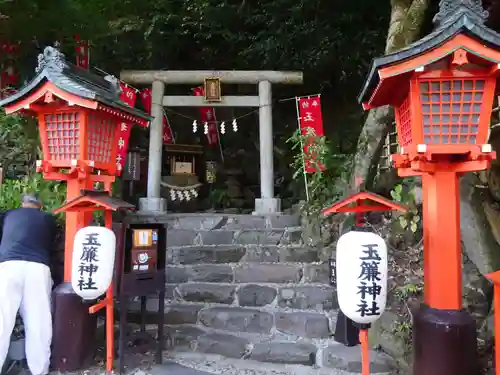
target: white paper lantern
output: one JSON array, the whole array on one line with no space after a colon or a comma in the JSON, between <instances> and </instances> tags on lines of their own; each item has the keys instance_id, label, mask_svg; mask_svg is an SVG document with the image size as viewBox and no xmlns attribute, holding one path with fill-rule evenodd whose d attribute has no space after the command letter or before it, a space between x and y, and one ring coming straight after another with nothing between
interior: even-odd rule
<instances>
[{"instance_id":1,"label":"white paper lantern","mask_svg":"<svg viewBox=\"0 0 500 375\"><path fill-rule=\"evenodd\" d=\"M387 291L387 273L388 269L387 254L387 248L383 238L374 233L358 231L351 231L341 236L337 243L336 257L337 289L338 302L341 310L348 318L359 324L370 324L379 319L386 307Z\"/></svg>"},{"instance_id":2,"label":"white paper lantern","mask_svg":"<svg viewBox=\"0 0 500 375\"><path fill-rule=\"evenodd\" d=\"M112 282L116 247L116 237L113 231L105 227L89 226L81 229L76 233L74 241L72 263L72 286L75 292L85 300L93 300L104 294Z\"/></svg>"}]
</instances>

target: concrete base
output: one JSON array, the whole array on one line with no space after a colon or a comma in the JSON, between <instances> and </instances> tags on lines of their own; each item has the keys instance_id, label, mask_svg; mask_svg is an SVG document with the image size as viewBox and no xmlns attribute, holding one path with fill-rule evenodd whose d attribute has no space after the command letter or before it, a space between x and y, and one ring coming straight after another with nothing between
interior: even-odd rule
<instances>
[{"instance_id":1,"label":"concrete base","mask_svg":"<svg viewBox=\"0 0 500 375\"><path fill-rule=\"evenodd\" d=\"M145 213L149 214L154 213L162 213L166 212L167 206L167 200L163 198L153 198L145 197L139 199L139 209L138 213Z\"/></svg>"},{"instance_id":2,"label":"concrete base","mask_svg":"<svg viewBox=\"0 0 500 375\"><path fill-rule=\"evenodd\" d=\"M258 215L277 214L281 212L281 200L277 198L259 198L255 200L255 209L252 215Z\"/></svg>"}]
</instances>

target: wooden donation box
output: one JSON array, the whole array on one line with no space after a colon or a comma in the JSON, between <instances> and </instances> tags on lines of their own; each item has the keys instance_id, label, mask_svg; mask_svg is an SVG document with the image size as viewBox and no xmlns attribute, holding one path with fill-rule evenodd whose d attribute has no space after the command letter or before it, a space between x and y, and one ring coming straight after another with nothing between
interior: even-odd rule
<instances>
[{"instance_id":1,"label":"wooden donation box","mask_svg":"<svg viewBox=\"0 0 500 375\"><path fill-rule=\"evenodd\" d=\"M120 233L121 240L119 244L122 249L120 258L117 262L116 272L120 305L119 372L123 373L125 362L127 343L132 342L132 347L137 351L147 351L154 342L154 338L146 332L146 322L151 313L146 311L146 303L149 296L158 297L159 303L153 319L158 328L157 334L158 340L156 344L156 363L162 363L165 286L166 244L166 224L147 222L148 217L141 215L127 215L122 222L115 224L115 231ZM130 301L133 297L140 297L140 333L129 334L128 324Z\"/></svg>"}]
</instances>

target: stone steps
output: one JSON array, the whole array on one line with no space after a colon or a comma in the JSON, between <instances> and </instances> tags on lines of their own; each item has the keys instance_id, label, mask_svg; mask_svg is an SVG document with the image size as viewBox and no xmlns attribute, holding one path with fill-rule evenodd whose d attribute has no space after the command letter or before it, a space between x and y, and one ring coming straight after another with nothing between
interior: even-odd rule
<instances>
[{"instance_id":1,"label":"stone steps","mask_svg":"<svg viewBox=\"0 0 500 375\"><path fill-rule=\"evenodd\" d=\"M305 262L310 263L319 261L319 258L317 249L300 245L260 245L256 244L250 245L228 244L222 245L205 245L171 246L167 248L167 263L174 265L182 265L206 263L212 264L217 263L240 263L263 262L267 263L272 262Z\"/></svg>"},{"instance_id":2,"label":"stone steps","mask_svg":"<svg viewBox=\"0 0 500 375\"><path fill-rule=\"evenodd\" d=\"M264 362L290 364L299 364L309 366L348 370L357 373L360 361L359 347L349 349L333 341L333 336L337 311L323 312L283 309L262 309L201 304L167 304L166 319L170 324L166 325L165 330L167 351L203 353L221 355L228 358L249 359ZM390 357L373 351L371 355L372 373L391 373L394 364Z\"/></svg>"},{"instance_id":3,"label":"stone steps","mask_svg":"<svg viewBox=\"0 0 500 375\"><path fill-rule=\"evenodd\" d=\"M329 368L350 367L358 360L351 360L349 356L359 357L359 348L347 348L334 342L333 338L338 308L335 289L329 285L329 271L328 262L320 261L319 250L308 245L308 239L304 240L298 217L290 215L265 216L206 214L201 215L168 215L161 220L168 223L165 314L166 334L169 350L221 355L229 358L246 359L268 362L322 366ZM147 308L150 312L157 311L158 299L149 299ZM138 318L139 305L133 304L134 318ZM383 367L387 370L384 356Z\"/></svg>"},{"instance_id":4,"label":"stone steps","mask_svg":"<svg viewBox=\"0 0 500 375\"><path fill-rule=\"evenodd\" d=\"M320 312L277 308L259 308L237 307L200 303L184 304L166 302L166 320L169 324L165 325L166 351L202 353L221 355L228 358L249 359L264 362L302 365L340 369L352 372L360 372L360 347L348 348L333 341L333 336L337 314L336 310ZM395 364L389 356L373 351L371 351L371 374L390 373ZM156 311L158 300L150 299L147 305L148 311ZM139 308L137 303L132 306L133 311L138 312Z\"/></svg>"},{"instance_id":5,"label":"stone steps","mask_svg":"<svg viewBox=\"0 0 500 375\"><path fill-rule=\"evenodd\" d=\"M300 227L291 227L280 229L186 229L173 229L167 228L167 247L180 246L215 245L229 245L233 244L250 245L287 245L302 244L302 231Z\"/></svg>"},{"instance_id":6,"label":"stone steps","mask_svg":"<svg viewBox=\"0 0 500 375\"><path fill-rule=\"evenodd\" d=\"M321 283L326 284L328 281L328 276L329 268L326 262L305 263L293 262L282 263L274 262L263 262L233 263L229 263L218 264L202 263L191 265L168 265L166 268L166 283L206 282L263 283Z\"/></svg>"},{"instance_id":7,"label":"stone steps","mask_svg":"<svg viewBox=\"0 0 500 375\"><path fill-rule=\"evenodd\" d=\"M234 306L262 307L269 306L273 306L306 310L311 309L315 309L320 311L324 310L337 309L337 304L334 288L328 285L318 284L269 284L265 283L253 284L215 283L190 282L179 284L166 284L166 298L173 301L190 303L197 302L215 303Z\"/></svg>"},{"instance_id":8,"label":"stone steps","mask_svg":"<svg viewBox=\"0 0 500 375\"><path fill-rule=\"evenodd\" d=\"M169 214L165 216L158 217L156 222L168 222L168 229L208 230L225 229L231 230L254 229L286 229L290 227L296 227L300 226L300 218L296 215L283 214L266 216L250 215L227 214L207 213L198 213L194 214Z\"/></svg>"}]
</instances>

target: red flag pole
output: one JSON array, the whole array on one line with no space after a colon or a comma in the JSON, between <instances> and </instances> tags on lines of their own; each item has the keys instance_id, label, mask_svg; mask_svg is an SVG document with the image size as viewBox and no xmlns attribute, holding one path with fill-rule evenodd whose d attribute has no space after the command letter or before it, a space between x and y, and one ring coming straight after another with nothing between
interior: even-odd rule
<instances>
[{"instance_id":1,"label":"red flag pole","mask_svg":"<svg viewBox=\"0 0 500 375\"><path fill-rule=\"evenodd\" d=\"M305 163L306 163L306 156L304 152L304 145L302 139L302 131L300 119L301 119L300 115L299 106L299 97L295 97L296 107L297 119L298 127L300 138L301 151L303 160L303 173L305 186L306 200L307 201L309 201L309 192L307 175Z\"/></svg>"},{"instance_id":2,"label":"red flag pole","mask_svg":"<svg viewBox=\"0 0 500 375\"><path fill-rule=\"evenodd\" d=\"M170 132L172 139L172 143L174 144L176 143L175 136L169 122L165 109L163 107L163 114L166 120L166 125L168 128Z\"/></svg>"},{"instance_id":3,"label":"red flag pole","mask_svg":"<svg viewBox=\"0 0 500 375\"><path fill-rule=\"evenodd\" d=\"M222 163L224 164L224 159L223 150L221 142L221 136L220 138L219 128L216 116L215 109L214 107L213 109L214 121L216 125L217 139L218 141L221 158Z\"/></svg>"}]
</instances>

